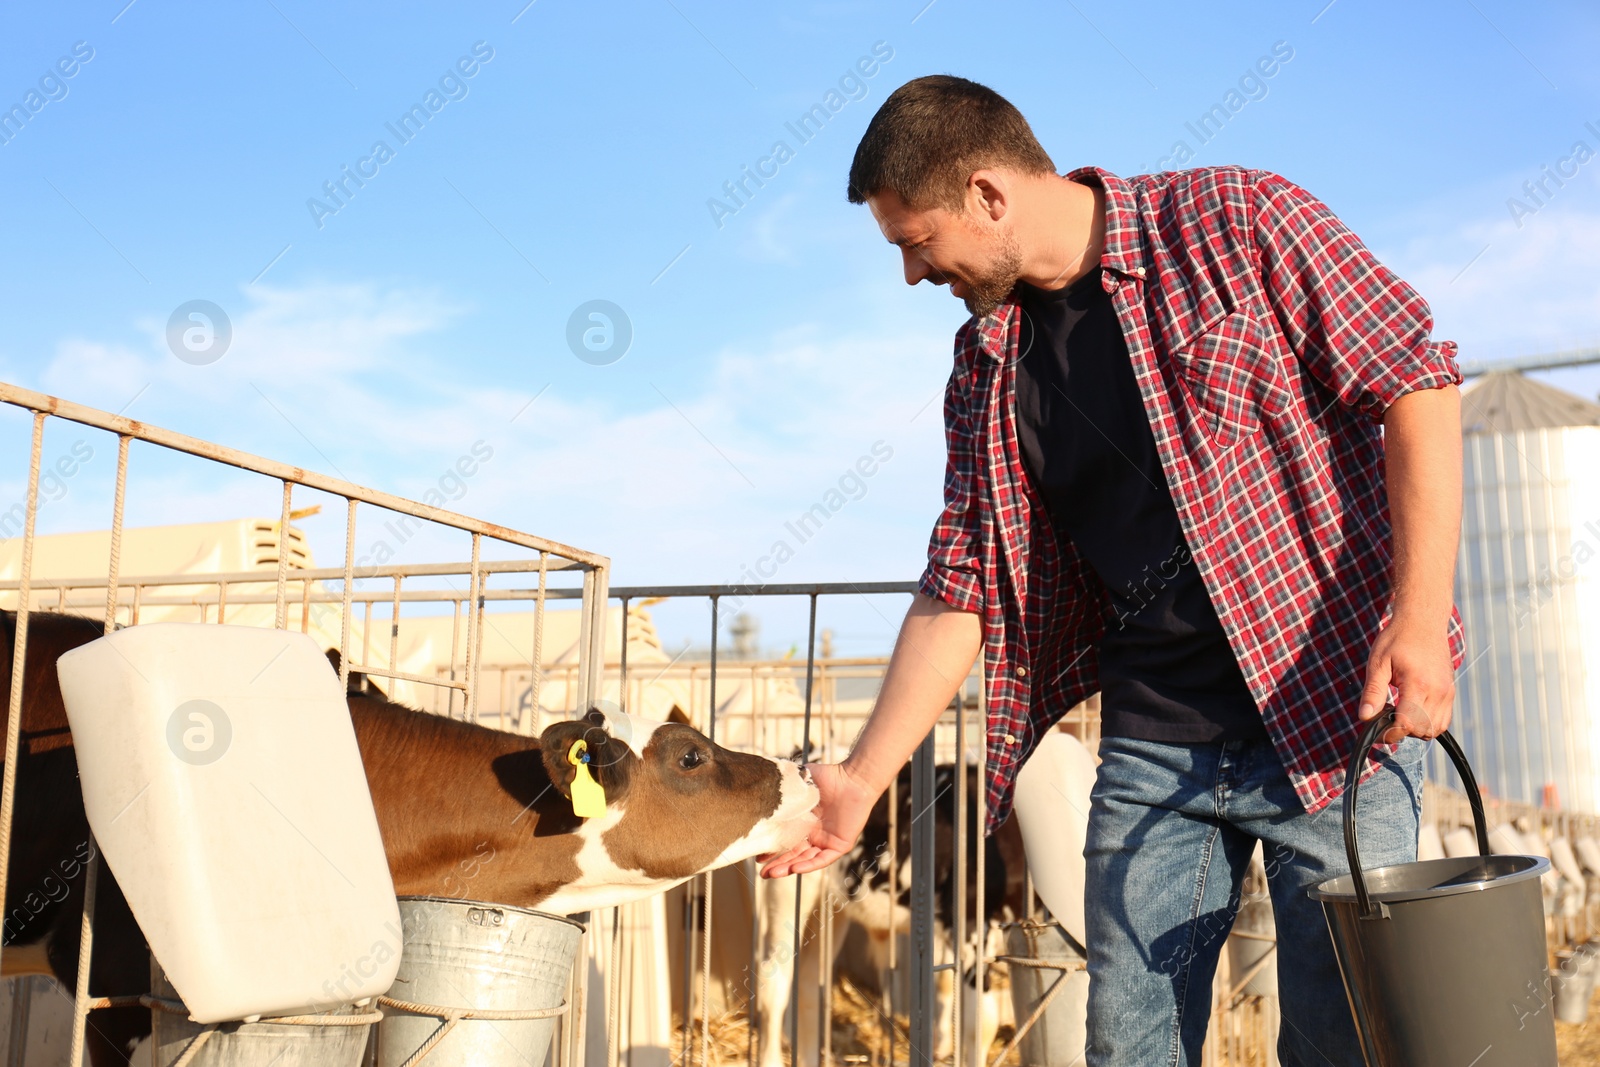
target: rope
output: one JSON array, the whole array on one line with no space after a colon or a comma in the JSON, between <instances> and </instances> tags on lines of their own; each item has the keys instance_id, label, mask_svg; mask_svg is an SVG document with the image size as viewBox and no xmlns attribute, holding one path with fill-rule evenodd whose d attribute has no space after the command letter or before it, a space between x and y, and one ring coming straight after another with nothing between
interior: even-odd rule
<instances>
[{"instance_id":1,"label":"rope","mask_svg":"<svg viewBox=\"0 0 1600 1067\"><path fill-rule=\"evenodd\" d=\"M1060 961L1040 960L1031 958L1003 955L989 958L989 962L1005 963L1012 966L1019 966L1027 968L1068 972L1087 969L1087 962L1080 960L1070 960Z\"/></svg>"},{"instance_id":2,"label":"rope","mask_svg":"<svg viewBox=\"0 0 1600 1067\"><path fill-rule=\"evenodd\" d=\"M565 1001L553 1008L508 1010L457 1008L403 1001L381 994L376 1000L386 1008L411 1014L439 1017L444 1021L414 1053L403 1062L402 1067L415 1067L463 1020L504 1021L520 1021L553 1018L566 1012L569 1004Z\"/></svg>"},{"instance_id":3,"label":"rope","mask_svg":"<svg viewBox=\"0 0 1600 1067\"><path fill-rule=\"evenodd\" d=\"M385 1007L413 1014L447 1018L492 1021L523 1021L553 1018L565 1013L569 1007L566 1001L554 1007L535 1009L482 1009L449 1007L404 1001L381 994L376 1000Z\"/></svg>"}]
</instances>

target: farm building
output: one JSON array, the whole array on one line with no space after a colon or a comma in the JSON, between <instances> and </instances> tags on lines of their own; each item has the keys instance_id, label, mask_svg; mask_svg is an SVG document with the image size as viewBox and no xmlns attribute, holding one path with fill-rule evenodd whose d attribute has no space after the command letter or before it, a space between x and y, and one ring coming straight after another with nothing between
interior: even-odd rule
<instances>
[{"instance_id":1,"label":"farm building","mask_svg":"<svg viewBox=\"0 0 1600 1067\"><path fill-rule=\"evenodd\" d=\"M1526 803L1550 803L1570 810L1595 811L1600 804L1600 599L1600 405L1513 372L1497 372L1476 379L1463 391L1464 505L1455 594L1468 635L1466 657L1457 684L1458 732L1483 784L1496 796Z\"/></svg>"}]
</instances>

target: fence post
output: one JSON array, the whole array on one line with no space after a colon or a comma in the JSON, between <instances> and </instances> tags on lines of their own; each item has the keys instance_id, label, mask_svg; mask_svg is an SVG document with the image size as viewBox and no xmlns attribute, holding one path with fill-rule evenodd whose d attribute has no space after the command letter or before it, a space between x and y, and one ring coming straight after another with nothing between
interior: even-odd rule
<instances>
[{"instance_id":1,"label":"fence post","mask_svg":"<svg viewBox=\"0 0 1600 1067\"><path fill-rule=\"evenodd\" d=\"M910 828L912 932L911 942L909 1067L932 1067L936 1013L934 990L935 819L933 810L935 787L935 731L931 729L911 759L911 824Z\"/></svg>"}]
</instances>

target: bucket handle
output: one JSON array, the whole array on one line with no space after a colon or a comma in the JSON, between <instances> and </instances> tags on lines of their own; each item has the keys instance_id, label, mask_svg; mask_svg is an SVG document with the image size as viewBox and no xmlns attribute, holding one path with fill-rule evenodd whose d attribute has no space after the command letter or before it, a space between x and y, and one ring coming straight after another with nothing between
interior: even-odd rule
<instances>
[{"instance_id":1,"label":"bucket handle","mask_svg":"<svg viewBox=\"0 0 1600 1067\"><path fill-rule=\"evenodd\" d=\"M1364 726L1346 773L1343 807L1343 826L1346 849L1360 916L1364 918L1387 917L1386 909L1370 901L1359 857L1357 834L1356 800L1361 775L1371 751L1382 732L1395 723L1397 717L1394 705L1390 704ZM1460 746L1448 731L1443 731L1436 738L1451 760L1462 780L1471 807L1480 855L1487 857L1491 854L1483 802L1476 780Z\"/></svg>"}]
</instances>

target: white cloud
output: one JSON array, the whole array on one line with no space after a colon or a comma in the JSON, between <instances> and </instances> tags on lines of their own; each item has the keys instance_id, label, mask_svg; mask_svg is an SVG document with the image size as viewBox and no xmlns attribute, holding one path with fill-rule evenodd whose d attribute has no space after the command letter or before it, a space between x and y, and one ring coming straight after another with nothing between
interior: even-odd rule
<instances>
[{"instance_id":1,"label":"white cloud","mask_svg":"<svg viewBox=\"0 0 1600 1067\"><path fill-rule=\"evenodd\" d=\"M1494 359L1600 344L1600 181L1586 176L1564 188L1536 214L1522 217L1520 227L1501 203L1471 218L1442 225L1408 242L1398 254L1385 258L1428 299L1436 317L1436 336L1458 340L1464 360ZM1508 180L1506 190L1518 192Z\"/></svg>"}]
</instances>

